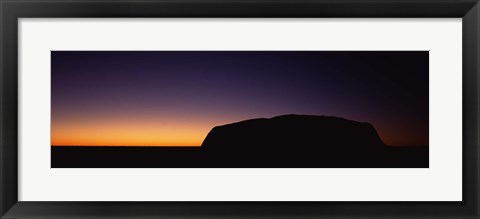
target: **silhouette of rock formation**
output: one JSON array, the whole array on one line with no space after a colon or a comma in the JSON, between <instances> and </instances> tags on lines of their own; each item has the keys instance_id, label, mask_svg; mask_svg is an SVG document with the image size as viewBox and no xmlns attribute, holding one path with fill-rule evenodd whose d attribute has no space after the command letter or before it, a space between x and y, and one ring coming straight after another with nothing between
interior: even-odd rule
<instances>
[{"instance_id":1,"label":"silhouette of rock formation","mask_svg":"<svg viewBox=\"0 0 480 219\"><path fill-rule=\"evenodd\" d=\"M284 115L268 119L264 118L248 120L230 124L214 127L209 133L202 144L202 147L219 150L222 149L246 148L259 150L261 149L274 150L285 149L290 150L293 148L300 149L317 148L321 147L334 149L340 147L352 149L358 148L363 145L363 150L366 147L377 147L384 146L375 129L370 123L358 122L337 117L325 116L293 115Z\"/></svg>"},{"instance_id":2,"label":"silhouette of rock formation","mask_svg":"<svg viewBox=\"0 0 480 219\"><path fill-rule=\"evenodd\" d=\"M358 165L372 165L384 158L388 146L384 144L371 124L363 122L358 122L337 117L325 116L297 115L284 115L267 119L263 118L243 121L236 123L214 127L209 133L202 144L202 148L208 153L209 158L222 163L260 163L275 166L281 165L285 167L299 165L303 166L348 167L354 167Z\"/></svg>"}]
</instances>

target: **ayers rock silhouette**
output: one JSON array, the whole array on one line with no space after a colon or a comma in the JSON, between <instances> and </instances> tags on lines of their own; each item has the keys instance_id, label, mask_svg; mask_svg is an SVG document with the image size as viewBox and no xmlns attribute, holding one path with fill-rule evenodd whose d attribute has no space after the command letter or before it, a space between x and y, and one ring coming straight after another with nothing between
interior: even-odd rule
<instances>
[{"instance_id":1,"label":"ayers rock silhouette","mask_svg":"<svg viewBox=\"0 0 480 219\"><path fill-rule=\"evenodd\" d=\"M214 127L209 133L202 144L202 147L221 149L222 148L227 149L226 145L242 147L254 147L251 149L273 149L277 150L282 148L289 149L293 147L305 149L315 147L331 147L332 149L340 147L345 147L355 149L362 145L365 147L383 147L384 144L379 137L375 129L370 123L358 122L337 117L327 116L293 115L284 115L268 119L264 118L248 120L230 124ZM233 149L229 146L228 149Z\"/></svg>"},{"instance_id":2,"label":"ayers rock silhouette","mask_svg":"<svg viewBox=\"0 0 480 219\"><path fill-rule=\"evenodd\" d=\"M388 163L392 161L398 162L398 154L393 153L394 148L384 144L371 124L364 122L359 122L331 116L295 115L284 115L268 119L264 118L247 120L235 123L214 127L203 141L202 148L210 159L231 166L238 164L261 167L385 167L389 167ZM427 154L427 166L428 164L428 152Z\"/></svg>"}]
</instances>

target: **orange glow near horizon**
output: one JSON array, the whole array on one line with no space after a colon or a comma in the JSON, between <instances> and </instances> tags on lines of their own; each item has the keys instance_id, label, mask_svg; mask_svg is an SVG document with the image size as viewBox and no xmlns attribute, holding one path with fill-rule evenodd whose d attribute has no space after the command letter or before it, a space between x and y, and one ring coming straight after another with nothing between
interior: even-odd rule
<instances>
[{"instance_id":1,"label":"orange glow near horizon","mask_svg":"<svg viewBox=\"0 0 480 219\"><path fill-rule=\"evenodd\" d=\"M187 124L183 123L177 124L167 123L156 125L152 123L125 121L121 121L113 123L89 123L70 125L53 126L52 131L52 137L51 141L53 146L200 146L204 138L210 129L205 126L194 124Z\"/></svg>"},{"instance_id":2,"label":"orange glow near horizon","mask_svg":"<svg viewBox=\"0 0 480 219\"><path fill-rule=\"evenodd\" d=\"M147 113L142 116L138 116L134 118L112 114L108 115L102 115L88 116L84 115L70 116L66 117L57 115L53 116L51 134L51 145L54 146L172 146L176 147L181 146L200 146L208 133L215 126L233 122L224 118L219 118L215 120L185 116L168 117L153 119Z\"/></svg>"}]
</instances>

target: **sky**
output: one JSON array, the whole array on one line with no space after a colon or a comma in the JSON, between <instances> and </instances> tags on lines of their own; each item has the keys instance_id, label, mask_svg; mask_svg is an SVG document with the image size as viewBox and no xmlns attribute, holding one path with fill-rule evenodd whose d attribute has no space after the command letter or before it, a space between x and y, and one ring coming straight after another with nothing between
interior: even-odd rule
<instances>
[{"instance_id":1,"label":"sky","mask_svg":"<svg viewBox=\"0 0 480 219\"><path fill-rule=\"evenodd\" d=\"M118 51L51 51L51 146L199 146L212 127L255 118L267 118L287 114L298 114L335 116L357 121L371 123L376 129L380 137L387 145L402 146L428 145L428 51L337 51Z\"/></svg>"}]
</instances>

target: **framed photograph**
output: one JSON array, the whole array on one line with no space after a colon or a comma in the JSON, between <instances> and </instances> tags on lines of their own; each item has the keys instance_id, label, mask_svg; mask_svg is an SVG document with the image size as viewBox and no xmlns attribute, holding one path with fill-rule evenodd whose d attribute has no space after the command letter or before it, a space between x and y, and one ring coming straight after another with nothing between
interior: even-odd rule
<instances>
[{"instance_id":1,"label":"framed photograph","mask_svg":"<svg viewBox=\"0 0 480 219\"><path fill-rule=\"evenodd\" d=\"M114 1L68 0L4 0L0 2L1 26L1 161L0 214L2 218L173 218L177 217L270 218L479 218L479 155L478 151L479 33L480 6L476 0L350 1L337 0L211 1L122 0Z\"/></svg>"}]
</instances>

